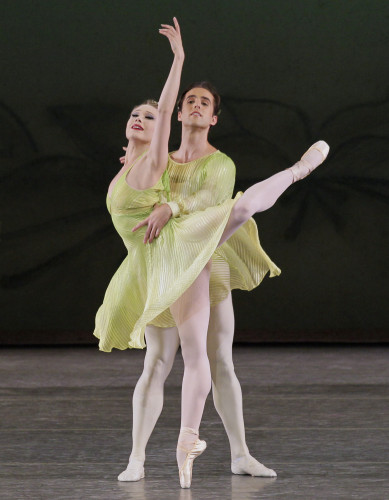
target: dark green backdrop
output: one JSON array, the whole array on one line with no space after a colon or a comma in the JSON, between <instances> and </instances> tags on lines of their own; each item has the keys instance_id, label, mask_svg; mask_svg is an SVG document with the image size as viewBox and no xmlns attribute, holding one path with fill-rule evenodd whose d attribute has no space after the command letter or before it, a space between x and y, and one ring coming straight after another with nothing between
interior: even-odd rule
<instances>
[{"instance_id":1,"label":"dark green backdrop","mask_svg":"<svg viewBox=\"0 0 389 500\"><path fill-rule=\"evenodd\" d=\"M0 339L1 343L93 341L94 316L109 280L123 258L124 249L112 226L104 205L107 185L118 169L126 122L131 106L148 97L158 98L172 58L168 42L158 34L158 26L176 15L181 23L186 54L183 84L198 79L210 79L222 93L223 111L212 138L213 144L232 157L237 166L238 190L292 164L314 140L325 139L332 147L327 163L309 178L293 187L273 209L257 217L262 245L282 270L281 278L267 279L255 292L234 292L238 340L389 340L387 269L389 124L388 119L388 38L389 2L383 1L284 0L194 1L2 0L0 6L2 58L1 133L1 310ZM179 129L174 125L171 149L178 145Z\"/></svg>"}]
</instances>

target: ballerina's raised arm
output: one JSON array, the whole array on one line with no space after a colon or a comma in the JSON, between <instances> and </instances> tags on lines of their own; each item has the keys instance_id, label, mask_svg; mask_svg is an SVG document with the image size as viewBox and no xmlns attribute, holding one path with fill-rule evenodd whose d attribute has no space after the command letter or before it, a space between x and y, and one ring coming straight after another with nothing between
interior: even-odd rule
<instances>
[{"instance_id":1,"label":"ballerina's raised arm","mask_svg":"<svg viewBox=\"0 0 389 500\"><path fill-rule=\"evenodd\" d=\"M134 166L128 174L126 179L129 184L136 189L146 189L152 187L158 180L166 169L168 161L168 143L170 135L171 125L171 119L177 98L180 82L182 69L185 56L183 48L179 24L176 18L173 18L174 26L165 24L161 24L160 33L168 38L174 55L174 59L167 79L161 94L158 104L158 112L154 131L148 151Z\"/></svg>"}]
</instances>

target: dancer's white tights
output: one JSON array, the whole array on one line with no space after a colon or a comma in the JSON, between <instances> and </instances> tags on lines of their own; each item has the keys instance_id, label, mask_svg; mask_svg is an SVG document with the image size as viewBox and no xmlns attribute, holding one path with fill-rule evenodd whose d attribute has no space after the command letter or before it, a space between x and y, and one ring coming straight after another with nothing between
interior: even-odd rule
<instances>
[{"instance_id":1,"label":"dancer's white tights","mask_svg":"<svg viewBox=\"0 0 389 500\"><path fill-rule=\"evenodd\" d=\"M163 406L163 398L164 384L167 377L171 370L179 344L179 339L178 332L176 327L163 329L150 325L146 329L146 339L147 347L143 372L136 385L133 395L133 418L132 439L133 445L130 460L135 459L143 464L145 457L145 451L147 443L161 413Z\"/></svg>"},{"instance_id":2,"label":"dancer's white tights","mask_svg":"<svg viewBox=\"0 0 389 500\"><path fill-rule=\"evenodd\" d=\"M137 481L144 476L144 467L146 445L161 413L163 406L163 394L165 381L171 370L179 344L178 331L176 327L163 329L149 325L145 332L147 347L143 372L135 387L132 401L133 405L132 450L127 468L117 477L121 481Z\"/></svg>"},{"instance_id":3,"label":"dancer's white tights","mask_svg":"<svg viewBox=\"0 0 389 500\"><path fill-rule=\"evenodd\" d=\"M211 371L214 405L222 420L229 439L232 461L249 454L246 443L242 404L242 394L240 385L235 373L232 358L232 347L234 332L234 317L231 293L225 300L211 308L207 340L207 348ZM172 367L179 344L179 337L177 328L160 328L150 325L146 329L146 335L147 347L143 372L135 388L133 399L133 430L132 435L133 445L129 463L139 462L142 466L145 459L145 450L148 441L162 410L164 383Z\"/></svg>"},{"instance_id":4,"label":"dancer's white tights","mask_svg":"<svg viewBox=\"0 0 389 500\"><path fill-rule=\"evenodd\" d=\"M226 227L219 243L219 247L223 243L243 224L256 213L264 211L272 207L281 195L293 182L293 174L289 169L276 174L269 178L254 185L247 189L235 204L232 210Z\"/></svg>"},{"instance_id":5,"label":"dancer's white tights","mask_svg":"<svg viewBox=\"0 0 389 500\"><path fill-rule=\"evenodd\" d=\"M243 224L252 216L256 213L265 211L272 207L278 199L284 192L294 181L293 173L289 168L274 175L269 178L255 184L246 190L235 204L231 212L230 217L220 241L219 246L223 243ZM314 169L324 161L323 155L318 149L310 149L303 155L304 161L299 161L292 168L300 168L300 165L304 170L308 171L305 165L308 164Z\"/></svg>"},{"instance_id":6,"label":"dancer's white tights","mask_svg":"<svg viewBox=\"0 0 389 500\"><path fill-rule=\"evenodd\" d=\"M265 477L276 477L276 472L268 468L251 456L246 443L241 386L235 373L232 356L232 349L235 325L231 293L225 300L211 309L208 337L208 354L211 365L213 397L215 407L222 420L229 439L231 455L231 470L237 474L247 474Z\"/></svg>"},{"instance_id":7,"label":"dancer's white tights","mask_svg":"<svg viewBox=\"0 0 389 500\"><path fill-rule=\"evenodd\" d=\"M206 399L211 387L211 372L207 352L207 336L210 312L209 293L209 283L211 266L209 262L194 282L170 308L173 317L177 326L181 345L181 350L184 362L184 373L182 385L181 404L181 428L178 440L177 451L177 462L179 469L185 459L188 452L193 448L198 436L199 429Z\"/></svg>"},{"instance_id":8,"label":"dancer's white tights","mask_svg":"<svg viewBox=\"0 0 389 500\"><path fill-rule=\"evenodd\" d=\"M235 325L234 314L231 293L226 299L211 309L207 343L212 377L212 388L214 405L223 423L229 440L232 460L250 453L246 444L241 386L235 373L232 356L232 349Z\"/></svg>"}]
</instances>

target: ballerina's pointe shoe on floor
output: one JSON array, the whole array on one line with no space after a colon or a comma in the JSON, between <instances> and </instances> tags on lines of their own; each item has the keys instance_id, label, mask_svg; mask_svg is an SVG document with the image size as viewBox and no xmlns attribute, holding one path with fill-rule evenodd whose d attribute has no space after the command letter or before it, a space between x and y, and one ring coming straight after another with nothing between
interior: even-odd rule
<instances>
[{"instance_id":1,"label":"ballerina's pointe shoe on floor","mask_svg":"<svg viewBox=\"0 0 389 500\"><path fill-rule=\"evenodd\" d=\"M329 150L328 144L324 141L318 141L309 148L304 154L298 162L288 169L292 172L293 178L293 183L304 178L307 176L325 160L328 154Z\"/></svg>"},{"instance_id":2,"label":"ballerina's pointe shoe on floor","mask_svg":"<svg viewBox=\"0 0 389 500\"><path fill-rule=\"evenodd\" d=\"M231 464L231 471L235 474L247 474L252 476L265 477L278 477L275 471L266 467L250 455L251 456L246 456L240 457L234 460Z\"/></svg>"},{"instance_id":3,"label":"ballerina's pointe shoe on floor","mask_svg":"<svg viewBox=\"0 0 389 500\"><path fill-rule=\"evenodd\" d=\"M188 452L187 451L186 457L183 463L179 469L179 476L181 488L190 488L191 484L193 463L194 459L203 453L207 446L205 441L198 439L195 443L193 448ZM182 451L186 451L184 449L180 448Z\"/></svg>"},{"instance_id":4,"label":"ballerina's pointe shoe on floor","mask_svg":"<svg viewBox=\"0 0 389 500\"><path fill-rule=\"evenodd\" d=\"M121 473L118 477L118 481L138 481L145 477L144 468L144 462L133 458L130 460L126 470Z\"/></svg>"}]
</instances>

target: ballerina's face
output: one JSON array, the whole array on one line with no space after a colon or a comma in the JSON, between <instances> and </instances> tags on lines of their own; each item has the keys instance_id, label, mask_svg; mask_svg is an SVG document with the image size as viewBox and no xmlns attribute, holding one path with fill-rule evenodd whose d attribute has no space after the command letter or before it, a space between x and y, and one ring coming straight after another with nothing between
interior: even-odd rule
<instances>
[{"instance_id":1,"label":"ballerina's face","mask_svg":"<svg viewBox=\"0 0 389 500\"><path fill-rule=\"evenodd\" d=\"M127 123L126 130L126 138L129 139L138 140L143 142L150 143L153 135L156 119L158 115L158 111L154 106L143 104L134 108Z\"/></svg>"},{"instance_id":2,"label":"ballerina's face","mask_svg":"<svg viewBox=\"0 0 389 500\"><path fill-rule=\"evenodd\" d=\"M214 108L214 97L207 89L201 88L193 88L186 93L182 103L182 109L178 113L178 121L180 121L186 126L202 128L209 128L217 123L217 116L213 114Z\"/></svg>"}]
</instances>

